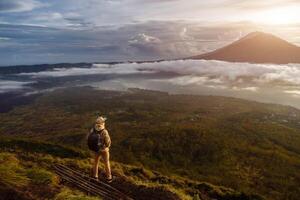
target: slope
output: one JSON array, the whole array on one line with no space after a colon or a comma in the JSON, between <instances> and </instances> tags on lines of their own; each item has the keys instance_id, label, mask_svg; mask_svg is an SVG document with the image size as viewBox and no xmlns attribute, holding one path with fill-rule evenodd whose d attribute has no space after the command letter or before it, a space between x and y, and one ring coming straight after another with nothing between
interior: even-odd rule
<instances>
[{"instance_id":1,"label":"slope","mask_svg":"<svg viewBox=\"0 0 300 200\"><path fill-rule=\"evenodd\" d=\"M161 92L138 90L130 90L126 92L93 90L91 87L64 89L45 94L30 105L21 107L0 116L0 134L12 137L19 137L47 141L79 147L86 151L85 136L93 122L98 112L104 114L109 118L107 125L113 140L113 145L111 149L113 160L121 163L142 166L148 169L155 169L164 174L170 176L174 175L188 178L197 181L204 181L228 187L248 193L258 193L271 199L297 199L300 193L299 189L300 143L300 111L292 107L254 102L239 99L213 96L172 95Z\"/></svg>"},{"instance_id":2,"label":"slope","mask_svg":"<svg viewBox=\"0 0 300 200\"><path fill-rule=\"evenodd\" d=\"M30 140L10 139L2 137L0 143L0 167L1 171L0 176L0 189L1 195L0 199L12 199L25 200L34 199L79 200L97 200L102 199L98 195L87 196L87 193L77 190L80 181L72 185L62 182L56 174L55 167L61 165L69 166L68 169L74 169L82 174L89 174L91 164L88 155L85 155L80 151L63 146L56 145L39 141ZM200 196L204 200L216 199L223 200L229 199L236 200L246 199L253 200L263 199L257 195L248 195L231 189L202 182L197 182L177 177L167 177L155 171L146 170L142 167L120 164L122 163L112 162L113 173L117 178L111 185L135 199L144 200L149 200L153 199L162 200L168 200L191 199L195 196ZM59 147L59 154L52 150Z\"/></svg>"},{"instance_id":3,"label":"slope","mask_svg":"<svg viewBox=\"0 0 300 200\"><path fill-rule=\"evenodd\" d=\"M263 63L285 64L290 63L300 63L300 47L292 44L274 35L260 32L254 32L249 34L241 39L229 45L222 48L206 54L190 57L193 59L218 60L233 62Z\"/></svg>"}]
</instances>

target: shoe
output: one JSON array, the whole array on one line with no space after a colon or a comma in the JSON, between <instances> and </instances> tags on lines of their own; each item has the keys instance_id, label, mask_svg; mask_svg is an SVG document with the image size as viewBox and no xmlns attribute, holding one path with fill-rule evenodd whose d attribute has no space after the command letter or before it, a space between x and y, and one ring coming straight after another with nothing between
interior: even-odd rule
<instances>
[{"instance_id":1,"label":"shoe","mask_svg":"<svg viewBox=\"0 0 300 200\"><path fill-rule=\"evenodd\" d=\"M112 182L114 178L113 179L113 175L111 178L105 178L105 182L110 183Z\"/></svg>"},{"instance_id":2,"label":"shoe","mask_svg":"<svg viewBox=\"0 0 300 200\"><path fill-rule=\"evenodd\" d=\"M95 181L98 181L100 179L97 177L91 176L90 178Z\"/></svg>"}]
</instances>

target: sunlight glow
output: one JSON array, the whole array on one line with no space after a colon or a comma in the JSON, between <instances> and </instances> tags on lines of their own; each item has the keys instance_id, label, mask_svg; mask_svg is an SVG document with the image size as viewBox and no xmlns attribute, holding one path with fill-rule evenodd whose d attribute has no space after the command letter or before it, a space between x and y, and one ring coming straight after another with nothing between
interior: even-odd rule
<instances>
[{"instance_id":1,"label":"sunlight glow","mask_svg":"<svg viewBox=\"0 0 300 200\"><path fill-rule=\"evenodd\" d=\"M270 24L290 24L299 23L300 21L300 16L299 12L300 8L296 6L288 6L290 7L273 8L275 9L266 10L258 13L253 16L254 21L261 23Z\"/></svg>"}]
</instances>

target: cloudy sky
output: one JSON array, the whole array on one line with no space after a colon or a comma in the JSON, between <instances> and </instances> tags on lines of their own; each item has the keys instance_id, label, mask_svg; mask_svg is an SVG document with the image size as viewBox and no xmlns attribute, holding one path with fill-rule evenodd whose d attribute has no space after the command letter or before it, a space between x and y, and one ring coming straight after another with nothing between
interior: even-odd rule
<instances>
[{"instance_id":1,"label":"cloudy sky","mask_svg":"<svg viewBox=\"0 0 300 200\"><path fill-rule=\"evenodd\" d=\"M300 1L296 0L212 0L208 1L200 0L50 0L0 0L0 66L23 64L72 62L96 62L163 59L179 58L198 54L219 48L245 35L250 32L258 30L273 33L295 44L300 45L300 16L298 12L300 8Z\"/></svg>"}]
</instances>

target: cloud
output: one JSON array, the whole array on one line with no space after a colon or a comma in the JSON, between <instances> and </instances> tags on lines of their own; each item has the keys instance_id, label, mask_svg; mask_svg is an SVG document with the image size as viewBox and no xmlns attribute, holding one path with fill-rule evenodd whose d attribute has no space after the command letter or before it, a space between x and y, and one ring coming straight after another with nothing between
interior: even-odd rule
<instances>
[{"instance_id":1,"label":"cloud","mask_svg":"<svg viewBox=\"0 0 300 200\"><path fill-rule=\"evenodd\" d=\"M141 53L145 56L150 57L154 57L157 55L162 55L163 53L162 48L163 50L164 45L160 39L156 37L148 35L144 33L139 33L139 34L131 38L128 42L129 49L131 49L133 55L134 54Z\"/></svg>"},{"instance_id":2,"label":"cloud","mask_svg":"<svg viewBox=\"0 0 300 200\"><path fill-rule=\"evenodd\" d=\"M203 27L196 23L182 22L172 22L154 21L143 23L128 24L123 26L109 26L81 29L75 24L84 24L79 15L72 13L66 13L57 12L53 13L42 14L31 21L35 24L41 24L41 21L47 21L47 24L55 24L58 20L62 24L69 24L72 29L43 27L39 26L10 24L0 24L1 29L0 31L1 37L11 38L0 44L0 65L31 64L42 63L75 62L106 62L113 61L170 59L186 57L215 49L231 41L235 40L240 33L244 28L234 25L227 25L223 27ZM55 57L47 55L57 55ZM230 32L229 35L224 33Z\"/></svg>"},{"instance_id":3,"label":"cloud","mask_svg":"<svg viewBox=\"0 0 300 200\"><path fill-rule=\"evenodd\" d=\"M112 26L91 27L85 19L79 14L73 12L67 13L57 11L55 12L42 13L38 16L33 15L31 21L35 26L27 24L0 24L0 36L9 40L1 40L0 47L0 65L36 64L45 63L74 62L97 62L155 60L166 59L176 59L188 57L211 51L222 47L255 30L265 30L250 23L238 23L212 24L206 25L201 23L186 21L159 21L139 22L118 26L110 25ZM299 35L299 26L291 29L286 26L281 36L285 39ZM50 28L55 24L59 24L65 28ZM271 29L270 31L277 34L278 30ZM46 28L39 25L47 23ZM297 37L292 41L300 41Z\"/></svg>"},{"instance_id":4,"label":"cloud","mask_svg":"<svg viewBox=\"0 0 300 200\"><path fill-rule=\"evenodd\" d=\"M38 1L34 0L1 0L0 3L0 13L3 12L20 12L31 11L37 8L45 6L46 5Z\"/></svg>"},{"instance_id":5,"label":"cloud","mask_svg":"<svg viewBox=\"0 0 300 200\"><path fill-rule=\"evenodd\" d=\"M228 0L224 2L223 1L222 5L227 7L228 8L233 8L243 10L255 10L255 11L259 10L268 9L276 7L280 7L292 5L296 6L298 5L299 7L299 1L297 0L266 0L262 1L260 0L244 1Z\"/></svg>"},{"instance_id":6,"label":"cloud","mask_svg":"<svg viewBox=\"0 0 300 200\"><path fill-rule=\"evenodd\" d=\"M241 87L241 88L235 86L231 89L241 91L248 91L255 92L260 88L256 87L243 87L245 88Z\"/></svg>"},{"instance_id":7,"label":"cloud","mask_svg":"<svg viewBox=\"0 0 300 200\"><path fill-rule=\"evenodd\" d=\"M287 91L283 91L288 94L292 94L298 96L300 96L300 90L285 90Z\"/></svg>"},{"instance_id":8,"label":"cloud","mask_svg":"<svg viewBox=\"0 0 300 200\"><path fill-rule=\"evenodd\" d=\"M0 41L7 41L11 39L12 38L4 37L0 37Z\"/></svg>"},{"instance_id":9,"label":"cloud","mask_svg":"<svg viewBox=\"0 0 300 200\"><path fill-rule=\"evenodd\" d=\"M0 80L0 93L3 93L8 92L21 90L27 87L25 86L34 82L26 82L18 81L4 80Z\"/></svg>"},{"instance_id":10,"label":"cloud","mask_svg":"<svg viewBox=\"0 0 300 200\"><path fill-rule=\"evenodd\" d=\"M1 21L10 23L29 24L35 23L34 20L40 16L45 16L50 13L61 13L64 17L50 23L46 20L40 21L40 25L54 27L75 28L93 28L101 26L109 26L113 25L122 26L128 24L134 24L154 20L161 21L165 20L168 21L185 20L190 21L199 20L202 24L205 20L209 24L219 21L221 22L228 21L235 21L256 20L250 17L259 9L261 10L269 8L287 6L299 6L299 2L295 0L266 0L262 1L256 0L251 1L233 0L219 0L209 1L189 0L188 2L181 0L86 0L82 1L74 0L63 0L49 1L47 5L45 0L2 0L0 3L0 12L10 12L9 15L1 16ZM35 8L46 7L45 9L37 9ZM247 10L247 14L244 14L245 10ZM23 11L33 11L25 13Z\"/></svg>"},{"instance_id":11,"label":"cloud","mask_svg":"<svg viewBox=\"0 0 300 200\"><path fill-rule=\"evenodd\" d=\"M129 41L130 44L143 44L141 45L150 44L157 44L161 43L161 40L158 38L148 35L145 34L145 33L141 33L136 36L132 38Z\"/></svg>"},{"instance_id":12,"label":"cloud","mask_svg":"<svg viewBox=\"0 0 300 200\"><path fill-rule=\"evenodd\" d=\"M213 87L222 86L236 90L241 90L256 91L261 87L300 87L299 75L300 77L300 64L279 65L265 64L233 63L220 61L192 60L175 60L173 61L169 61L145 63L124 63L112 65L102 64L95 64L90 68L60 68L49 71L45 71L34 73L23 73L18 75L27 76L31 76L35 78L46 77L55 77L78 76L88 75L107 74L155 74L166 73L175 75L172 78L164 80L176 85L205 85Z\"/></svg>"},{"instance_id":13,"label":"cloud","mask_svg":"<svg viewBox=\"0 0 300 200\"><path fill-rule=\"evenodd\" d=\"M172 3L177 1L181 1L179 0L135 0L136 2L141 3L141 2L146 3L151 3L149 4L154 3Z\"/></svg>"},{"instance_id":14,"label":"cloud","mask_svg":"<svg viewBox=\"0 0 300 200\"><path fill-rule=\"evenodd\" d=\"M300 83L299 79L300 73L300 64L275 65L267 64L232 63L228 62L209 60L174 60L170 61L140 63L94 64L91 66L87 66L68 68L58 68L39 72L15 74L13 77L23 83L1 83L8 88L12 88L21 89L28 86L24 82L37 82L29 86L33 89L28 92L34 92L35 90L51 91L51 88L89 85L95 88L125 90L130 87L134 87L166 91L173 93L196 94L231 96L253 100L260 101L293 105L300 107L299 99Z\"/></svg>"},{"instance_id":15,"label":"cloud","mask_svg":"<svg viewBox=\"0 0 300 200\"><path fill-rule=\"evenodd\" d=\"M114 65L98 64L94 64L93 67L89 68L78 68L80 67L72 68L56 68L51 71L45 71L29 73L21 73L17 75L24 76L30 76L34 78L55 77L79 76L91 75L112 74L128 74L149 73L154 73L150 71L142 70L138 69L138 64L134 63L131 64L127 64L121 65L123 64Z\"/></svg>"}]
</instances>

